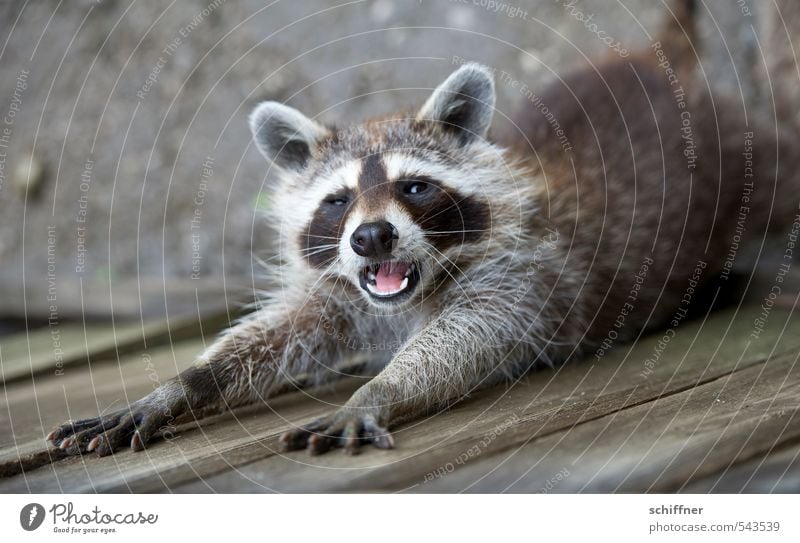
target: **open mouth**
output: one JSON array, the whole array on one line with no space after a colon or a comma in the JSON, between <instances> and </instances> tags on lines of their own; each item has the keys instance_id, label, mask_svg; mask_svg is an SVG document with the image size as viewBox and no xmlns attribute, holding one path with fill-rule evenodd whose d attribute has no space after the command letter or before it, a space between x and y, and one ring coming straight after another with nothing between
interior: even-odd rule
<instances>
[{"instance_id":1,"label":"open mouth","mask_svg":"<svg viewBox=\"0 0 800 543\"><path fill-rule=\"evenodd\" d=\"M405 297L411 294L419 282L420 276L418 267L416 263L405 261L385 261L367 266L360 271L359 278L361 287L370 294L372 298L384 301L395 300Z\"/></svg>"}]
</instances>

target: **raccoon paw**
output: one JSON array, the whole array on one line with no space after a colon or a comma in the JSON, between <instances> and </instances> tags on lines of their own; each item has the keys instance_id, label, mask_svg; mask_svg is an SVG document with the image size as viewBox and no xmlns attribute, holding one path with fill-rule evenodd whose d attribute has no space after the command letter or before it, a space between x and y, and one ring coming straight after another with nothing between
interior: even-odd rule
<instances>
[{"instance_id":1,"label":"raccoon paw","mask_svg":"<svg viewBox=\"0 0 800 543\"><path fill-rule=\"evenodd\" d=\"M159 431L167 427L177 413L155 403L141 400L126 408L107 415L76 421L69 421L57 427L47 435L46 439L67 453L73 455L94 451L100 456L105 456L114 452L127 442L134 451L143 450Z\"/></svg>"},{"instance_id":2,"label":"raccoon paw","mask_svg":"<svg viewBox=\"0 0 800 543\"><path fill-rule=\"evenodd\" d=\"M390 449L394 447L394 439L387 429L379 425L374 416L367 414L355 414L351 412L340 411L333 415L321 418L307 425L283 433L279 438L279 442L283 451L306 449L313 455L323 454L334 448L343 447L346 453L354 455L360 453L362 443L370 443L381 449Z\"/></svg>"}]
</instances>

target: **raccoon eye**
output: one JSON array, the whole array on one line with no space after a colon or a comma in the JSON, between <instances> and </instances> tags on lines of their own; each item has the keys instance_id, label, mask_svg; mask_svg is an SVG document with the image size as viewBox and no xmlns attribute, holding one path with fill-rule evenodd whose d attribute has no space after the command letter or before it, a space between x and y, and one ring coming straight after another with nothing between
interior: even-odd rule
<instances>
[{"instance_id":1,"label":"raccoon eye","mask_svg":"<svg viewBox=\"0 0 800 543\"><path fill-rule=\"evenodd\" d=\"M416 195L425 192L428 188L428 184L424 182L415 181L406 184L403 191L407 194Z\"/></svg>"},{"instance_id":2,"label":"raccoon eye","mask_svg":"<svg viewBox=\"0 0 800 543\"><path fill-rule=\"evenodd\" d=\"M334 198L326 200L326 203L337 206L343 206L347 204L348 203L348 199L344 197L337 197L339 198Z\"/></svg>"}]
</instances>

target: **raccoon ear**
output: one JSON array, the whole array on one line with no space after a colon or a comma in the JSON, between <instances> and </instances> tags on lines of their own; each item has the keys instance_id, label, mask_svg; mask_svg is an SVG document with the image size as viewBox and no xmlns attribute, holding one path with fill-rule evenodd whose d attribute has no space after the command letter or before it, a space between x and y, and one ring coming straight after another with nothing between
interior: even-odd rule
<instances>
[{"instance_id":1,"label":"raccoon ear","mask_svg":"<svg viewBox=\"0 0 800 543\"><path fill-rule=\"evenodd\" d=\"M327 128L307 117L297 110L277 102L264 102L255 107L249 118L249 122L252 134L257 147L266 158L281 168L289 170L299 170L303 168L310 157L312 149L323 139L331 134Z\"/></svg>"},{"instance_id":2,"label":"raccoon ear","mask_svg":"<svg viewBox=\"0 0 800 543\"><path fill-rule=\"evenodd\" d=\"M454 72L436 89L423 106L417 115L417 119L441 122L445 129L457 133L464 144L485 136L488 131L493 117L495 102L495 89L492 71L485 66L475 63L467 63Z\"/></svg>"}]
</instances>

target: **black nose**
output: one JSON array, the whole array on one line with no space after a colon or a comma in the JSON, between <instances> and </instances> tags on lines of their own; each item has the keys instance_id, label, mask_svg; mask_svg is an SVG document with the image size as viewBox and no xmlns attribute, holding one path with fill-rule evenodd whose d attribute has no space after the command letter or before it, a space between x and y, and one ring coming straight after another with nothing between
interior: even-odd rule
<instances>
[{"instance_id":1,"label":"black nose","mask_svg":"<svg viewBox=\"0 0 800 543\"><path fill-rule=\"evenodd\" d=\"M385 256L391 254L395 242L399 237L398 231L391 223L384 221L373 222L361 224L354 232L351 237L350 244L355 253L364 257L370 257Z\"/></svg>"}]
</instances>

